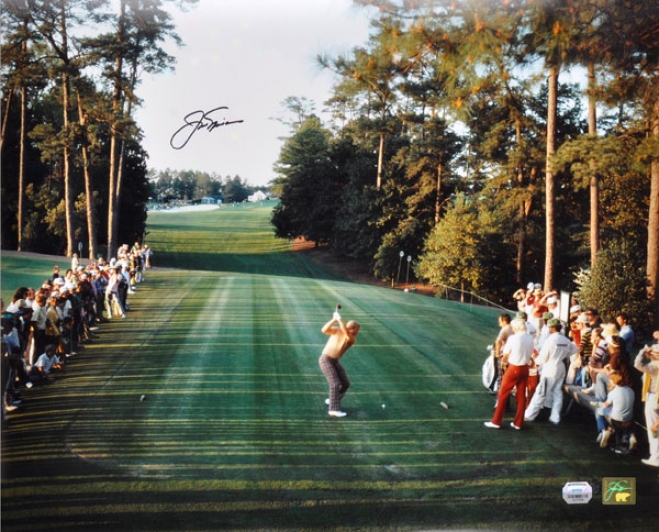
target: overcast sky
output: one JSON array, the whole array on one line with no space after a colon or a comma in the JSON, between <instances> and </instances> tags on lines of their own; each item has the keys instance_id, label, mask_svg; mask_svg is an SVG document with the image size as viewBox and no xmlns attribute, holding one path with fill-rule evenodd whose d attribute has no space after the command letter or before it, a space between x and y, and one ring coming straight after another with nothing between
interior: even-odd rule
<instances>
[{"instance_id":1,"label":"overcast sky","mask_svg":"<svg viewBox=\"0 0 659 532\"><path fill-rule=\"evenodd\" d=\"M135 115L144 133L143 145L149 154L148 166L157 170L171 169L213 172L223 177L239 175L251 185L265 185L276 176L272 169L282 145L281 137L288 134L287 128L272 118L284 115L282 101L289 96L307 97L315 102L317 113L322 110L323 102L330 97L334 78L316 64L316 54L340 55L366 43L369 30L368 11L353 6L352 0L200 0L198 5L187 12L176 12L174 22L185 47L166 47L177 59L176 71L153 76L145 75L138 91L144 103ZM196 121L209 127L196 129Z\"/></svg>"}]
</instances>

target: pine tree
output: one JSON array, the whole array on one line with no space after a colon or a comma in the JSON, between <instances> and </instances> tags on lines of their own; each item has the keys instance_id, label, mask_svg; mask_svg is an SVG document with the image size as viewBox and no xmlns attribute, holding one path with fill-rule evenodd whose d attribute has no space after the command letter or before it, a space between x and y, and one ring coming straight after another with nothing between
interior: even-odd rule
<instances>
[{"instance_id":1,"label":"pine tree","mask_svg":"<svg viewBox=\"0 0 659 532\"><path fill-rule=\"evenodd\" d=\"M23 250L24 241L23 237L26 176L26 137L28 132L27 111L29 100L28 90L41 88L46 74L33 56L33 47L31 43L38 40L38 36L33 30L30 14L29 3L25 0L8 3L2 7L2 23L5 28L5 42L3 46L3 65L9 65L9 69L5 78L5 85L8 89L6 107L3 117L0 139L0 152L4 149L8 123L13 96L16 91L20 94L20 119L17 206L16 222L17 226L17 251Z\"/></svg>"},{"instance_id":2,"label":"pine tree","mask_svg":"<svg viewBox=\"0 0 659 532\"><path fill-rule=\"evenodd\" d=\"M331 243L338 204L340 189L337 185L337 174L330 157L329 136L317 117L311 116L304 121L297 132L288 139L282 148L275 170L284 177L280 203L274 210L272 220L277 237L290 239L303 238L318 245Z\"/></svg>"},{"instance_id":3,"label":"pine tree","mask_svg":"<svg viewBox=\"0 0 659 532\"><path fill-rule=\"evenodd\" d=\"M95 40L86 43L90 46L98 45L99 60L105 67L105 75L112 86L111 105L108 118L110 140L108 210L108 256L112 256L117 249L120 218L120 209L123 186L123 172L126 143L137 134L133 118L133 108L137 100L135 92L138 81L138 71L154 73L170 68L174 59L164 51L159 43L168 37L180 44L171 22L171 14L163 8L165 2L174 0L120 0L115 21L116 32L110 34L102 35ZM182 7L196 3L199 0L175 0Z\"/></svg>"}]
</instances>

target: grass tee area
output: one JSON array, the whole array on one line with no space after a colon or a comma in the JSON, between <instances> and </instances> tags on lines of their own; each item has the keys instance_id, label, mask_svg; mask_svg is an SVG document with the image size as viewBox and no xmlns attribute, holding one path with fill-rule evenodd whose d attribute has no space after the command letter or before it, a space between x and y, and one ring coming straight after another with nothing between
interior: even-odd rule
<instances>
[{"instance_id":1,"label":"grass tee area","mask_svg":"<svg viewBox=\"0 0 659 532\"><path fill-rule=\"evenodd\" d=\"M342 281L306 253L292 251L286 242L275 240L268 224L271 206L252 205L201 212L166 212L149 214L147 243L154 247L153 265L130 300L128 318L103 324L97 338L72 360L54 384L23 391L24 407L14 413L2 436L2 531L373 530L657 530L658 472L641 464L637 456L619 456L596 446L594 419L575 409L556 427L541 419L518 432L509 428L510 414L500 432L483 428L491 417L494 400L481 385L481 365L498 330L495 311L394 290ZM326 337L319 331L339 302L343 318L361 321L360 342L343 357L352 385L342 405L349 415L341 420L327 417L327 386L317 362ZM3 256L3 298L28 276L48 277L55 262ZM602 480L606 477L635 478L636 505L618 506L602 504ZM591 484L594 496L588 504L566 504L561 495L565 483L582 481Z\"/></svg>"}]
</instances>

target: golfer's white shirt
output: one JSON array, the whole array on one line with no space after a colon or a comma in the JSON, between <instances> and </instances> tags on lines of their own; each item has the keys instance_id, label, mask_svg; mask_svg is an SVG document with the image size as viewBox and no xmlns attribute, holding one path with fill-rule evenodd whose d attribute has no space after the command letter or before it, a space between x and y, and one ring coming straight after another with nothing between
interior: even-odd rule
<instances>
[{"instance_id":1,"label":"golfer's white shirt","mask_svg":"<svg viewBox=\"0 0 659 532\"><path fill-rule=\"evenodd\" d=\"M534 344L534 337L528 333L524 332L518 332L511 336L507 341L503 349L503 354L509 355L508 362L509 364L517 366L523 366L528 365L533 354Z\"/></svg>"}]
</instances>

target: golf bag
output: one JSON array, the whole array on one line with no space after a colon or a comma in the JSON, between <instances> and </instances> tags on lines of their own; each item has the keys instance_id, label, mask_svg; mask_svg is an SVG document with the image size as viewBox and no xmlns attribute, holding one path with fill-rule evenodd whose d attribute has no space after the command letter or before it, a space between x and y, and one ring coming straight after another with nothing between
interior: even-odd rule
<instances>
[{"instance_id":1,"label":"golf bag","mask_svg":"<svg viewBox=\"0 0 659 532\"><path fill-rule=\"evenodd\" d=\"M482 367L482 380L484 387L492 393L498 392L500 381L498 369L498 363L495 359L494 350L493 352L492 346L488 346L488 355Z\"/></svg>"}]
</instances>

